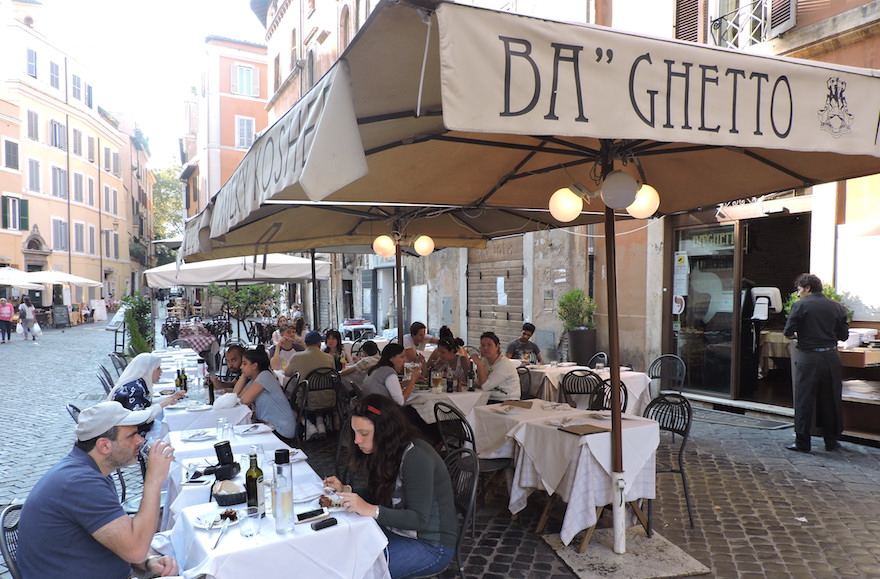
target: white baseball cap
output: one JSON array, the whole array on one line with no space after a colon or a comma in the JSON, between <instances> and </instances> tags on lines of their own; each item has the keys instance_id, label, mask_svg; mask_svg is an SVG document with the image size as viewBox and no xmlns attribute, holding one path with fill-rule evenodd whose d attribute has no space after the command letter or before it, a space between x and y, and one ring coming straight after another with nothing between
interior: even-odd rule
<instances>
[{"instance_id":1,"label":"white baseball cap","mask_svg":"<svg viewBox=\"0 0 880 579\"><path fill-rule=\"evenodd\" d=\"M86 441L94 438L117 426L137 426L153 420L153 411L149 409L137 411L130 411L117 402L113 401L104 401L82 411L79 416L75 433L79 441Z\"/></svg>"}]
</instances>

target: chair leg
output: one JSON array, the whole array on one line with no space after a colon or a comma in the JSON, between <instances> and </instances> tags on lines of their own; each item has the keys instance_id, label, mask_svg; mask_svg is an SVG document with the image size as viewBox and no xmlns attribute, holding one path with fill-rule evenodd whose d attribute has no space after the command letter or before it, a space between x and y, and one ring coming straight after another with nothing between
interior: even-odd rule
<instances>
[{"instance_id":1,"label":"chair leg","mask_svg":"<svg viewBox=\"0 0 880 579\"><path fill-rule=\"evenodd\" d=\"M536 527L535 532L539 534L543 531L549 519L549 513L552 506L556 499L556 495L549 495L548 500L542 512Z\"/></svg>"},{"instance_id":2,"label":"chair leg","mask_svg":"<svg viewBox=\"0 0 880 579\"><path fill-rule=\"evenodd\" d=\"M578 550L579 553L584 553L597 526L599 517L601 516L601 514L605 507L601 506L596 508L596 517L597 521L591 527L587 529L584 537L582 540Z\"/></svg>"},{"instance_id":3,"label":"chair leg","mask_svg":"<svg viewBox=\"0 0 880 579\"><path fill-rule=\"evenodd\" d=\"M686 503L687 508L689 517L690 525L691 530L695 529L693 513L689 491L689 489L686 477L685 471L682 469L680 473L681 474Z\"/></svg>"}]
</instances>

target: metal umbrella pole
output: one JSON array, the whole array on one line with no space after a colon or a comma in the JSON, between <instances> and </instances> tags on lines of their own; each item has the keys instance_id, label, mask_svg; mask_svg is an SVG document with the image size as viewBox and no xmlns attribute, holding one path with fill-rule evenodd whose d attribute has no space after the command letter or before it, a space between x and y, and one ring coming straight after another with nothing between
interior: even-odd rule
<instances>
[{"instance_id":1,"label":"metal umbrella pole","mask_svg":"<svg viewBox=\"0 0 880 579\"><path fill-rule=\"evenodd\" d=\"M403 297L402 290L403 286L402 273L402 257L400 243L395 244L395 256L396 260L395 265L396 302L398 334L398 343L403 347L403 338L404 334L403 321Z\"/></svg>"},{"instance_id":2,"label":"metal umbrella pole","mask_svg":"<svg viewBox=\"0 0 880 579\"><path fill-rule=\"evenodd\" d=\"M314 248L310 250L311 261L312 287L312 313L313 317L312 324L312 329L317 331L318 317L318 298L315 259L315 250Z\"/></svg>"}]
</instances>

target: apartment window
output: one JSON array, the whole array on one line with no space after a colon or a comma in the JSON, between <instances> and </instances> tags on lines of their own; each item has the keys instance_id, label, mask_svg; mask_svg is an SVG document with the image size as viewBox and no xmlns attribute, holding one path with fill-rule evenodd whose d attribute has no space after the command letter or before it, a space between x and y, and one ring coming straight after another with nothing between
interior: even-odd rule
<instances>
[{"instance_id":1,"label":"apartment window","mask_svg":"<svg viewBox=\"0 0 880 579\"><path fill-rule=\"evenodd\" d=\"M315 56L313 50L309 50L307 54L307 78L308 88L314 86L316 78L315 77Z\"/></svg>"},{"instance_id":2,"label":"apartment window","mask_svg":"<svg viewBox=\"0 0 880 579\"><path fill-rule=\"evenodd\" d=\"M19 146L17 142L6 140L4 142L4 166L7 168L17 170L19 169Z\"/></svg>"},{"instance_id":3,"label":"apartment window","mask_svg":"<svg viewBox=\"0 0 880 579\"><path fill-rule=\"evenodd\" d=\"M89 225L88 230L88 253L93 255L96 253L95 248L96 234L96 230L93 225Z\"/></svg>"},{"instance_id":4,"label":"apartment window","mask_svg":"<svg viewBox=\"0 0 880 579\"><path fill-rule=\"evenodd\" d=\"M28 222L28 200L13 196L8 196L4 195L2 198L2 229L27 231L29 227Z\"/></svg>"},{"instance_id":5,"label":"apartment window","mask_svg":"<svg viewBox=\"0 0 880 579\"><path fill-rule=\"evenodd\" d=\"M78 173L74 173L73 178L73 184L74 188L73 199L74 201L82 203L84 200L84 179L83 175Z\"/></svg>"},{"instance_id":6,"label":"apartment window","mask_svg":"<svg viewBox=\"0 0 880 579\"><path fill-rule=\"evenodd\" d=\"M315 12L316 8L316 4L315 0L308 0L307 4L308 6L307 12L307 16L310 16Z\"/></svg>"},{"instance_id":7,"label":"apartment window","mask_svg":"<svg viewBox=\"0 0 880 579\"><path fill-rule=\"evenodd\" d=\"M239 148L250 148L254 141L255 123L254 118L236 116L236 146Z\"/></svg>"},{"instance_id":8,"label":"apartment window","mask_svg":"<svg viewBox=\"0 0 880 579\"><path fill-rule=\"evenodd\" d=\"M115 232L111 235L113 235L113 256L115 259L119 259L119 234Z\"/></svg>"},{"instance_id":9,"label":"apartment window","mask_svg":"<svg viewBox=\"0 0 880 579\"><path fill-rule=\"evenodd\" d=\"M82 100L82 81L79 76L74 74L72 77L72 97L77 100Z\"/></svg>"},{"instance_id":10,"label":"apartment window","mask_svg":"<svg viewBox=\"0 0 880 579\"><path fill-rule=\"evenodd\" d=\"M109 147L104 147L103 166L105 171L110 172L111 168L111 156Z\"/></svg>"},{"instance_id":11,"label":"apartment window","mask_svg":"<svg viewBox=\"0 0 880 579\"><path fill-rule=\"evenodd\" d=\"M93 93L92 86L86 83L85 86L85 103L89 108L93 108Z\"/></svg>"},{"instance_id":12,"label":"apartment window","mask_svg":"<svg viewBox=\"0 0 880 579\"><path fill-rule=\"evenodd\" d=\"M68 194L67 171L58 167L52 167L52 195L60 198L67 199Z\"/></svg>"},{"instance_id":13,"label":"apartment window","mask_svg":"<svg viewBox=\"0 0 880 579\"><path fill-rule=\"evenodd\" d=\"M297 34L297 30L293 29L291 32L290 64L291 71L297 67L298 53Z\"/></svg>"},{"instance_id":14,"label":"apartment window","mask_svg":"<svg viewBox=\"0 0 880 579\"><path fill-rule=\"evenodd\" d=\"M110 204L110 187L106 185L104 187L104 197L103 212L109 212Z\"/></svg>"},{"instance_id":15,"label":"apartment window","mask_svg":"<svg viewBox=\"0 0 880 579\"><path fill-rule=\"evenodd\" d=\"M40 164L38 160L32 159L28 159L28 190L36 192L40 192Z\"/></svg>"},{"instance_id":16,"label":"apartment window","mask_svg":"<svg viewBox=\"0 0 880 579\"><path fill-rule=\"evenodd\" d=\"M118 192L115 188L112 191L112 212L115 216L119 214L118 207Z\"/></svg>"},{"instance_id":17,"label":"apartment window","mask_svg":"<svg viewBox=\"0 0 880 579\"><path fill-rule=\"evenodd\" d=\"M50 144L55 147L63 150L67 150L66 133L66 126L53 120L54 121L50 121Z\"/></svg>"},{"instance_id":18,"label":"apartment window","mask_svg":"<svg viewBox=\"0 0 880 579\"><path fill-rule=\"evenodd\" d=\"M87 157L90 162L95 162L95 149L96 151L95 142L95 138L90 136L87 139L87 151L88 155Z\"/></svg>"},{"instance_id":19,"label":"apartment window","mask_svg":"<svg viewBox=\"0 0 880 579\"><path fill-rule=\"evenodd\" d=\"M259 97L260 93L259 86L259 69L252 66L233 64L231 74L231 93L246 96Z\"/></svg>"},{"instance_id":20,"label":"apartment window","mask_svg":"<svg viewBox=\"0 0 880 579\"><path fill-rule=\"evenodd\" d=\"M281 81L281 74L280 55L276 55L274 62L274 77L273 89L276 93L280 87Z\"/></svg>"},{"instance_id":21,"label":"apartment window","mask_svg":"<svg viewBox=\"0 0 880 579\"><path fill-rule=\"evenodd\" d=\"M62 219L52 218L52 246L53 250L68 251L69 247L68 239L69 235L68 223Z\"/></svg>"},{"instance_id":22,"label":"apartment window","mask_svg":"<svg viewBox=\"0 0 880 579\"><path fill-rule=\"evenodd\" d=\"M82 132L77 129L72 129L72 144L73 154L78 156L82 156Z\"/></svg>"},{"instance_id":23,"label":"apartment window","mask_svg":"<svg viewBox=\"0 0 880 579\"><path fill-rule=\"evenodd\" d=\"M110 243L111 239L109 230L104 230L102 235L103 239L103 247L104 245L103 251L104 257L111 257L111 245Z\"/></svg>"},{"instance_id":24,"label":"apartment window","mask_svg":"<svg viewBox=\"0 0 880 579\"><path fill-rule=\"evenodd\" d=\"M52 87L57 89L60 88L60 72L59 65L54 62L50 62L50 83Z\"/></svg>"},{"instance_id":25,"label":"apartment window","mask_svg":"<svg viewBox=\"0 0 880 579\"><path fill-rule=\"evenodd\" d=\"M27 48L27 74L33 77L33 78L37 78L37 55L36 51Z\"/></svg>"},{"instance_id":26,"label":"apartment window","mask_svg":"<svg viewBox=\"0 0 880 579\"><path fill-rule=\"evenodd\" d=\"M91 177L89 177L87 183L87 203L91 206L95 206L95 180Z\"/></svg>"},{"instance_id":27,"label":"apartment window","mask_svg":"<svg viewBox=\"0 0 880 579\"><path fill-rule=\"evenodd\" d=\"M85 225L82 223L74 223L74 251L80 253L85 253Z\"/></svg>"},{"instance_id":28,"label":"apartment window","mask_svg":"<svg viewBox=\"0 0 880 579\"><path fill-rule=\"evenodd\" d=\"M118 152L114 152L112 155L112 171L114 175L119 176L120 174L120 157Z\"/></svg>"},{"instance_id":29,"label":"apartment window","mask_svg":"<svg viewBox=\"0 0 880 579\"><path fill-rule=\"evenodd\" d=\"M39 140L39 115L35 112L29 110L27 114L28 118L27 129L28 133L28 137L33 140Z\"/></svg>"}]
</instances>

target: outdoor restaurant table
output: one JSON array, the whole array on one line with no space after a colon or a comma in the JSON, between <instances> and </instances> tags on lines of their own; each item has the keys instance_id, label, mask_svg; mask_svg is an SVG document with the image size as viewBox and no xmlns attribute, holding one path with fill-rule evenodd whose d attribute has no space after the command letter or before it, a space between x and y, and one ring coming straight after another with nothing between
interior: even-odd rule
<instances>
[{"instance_id":1,"label":"outdoor restaurant table","mask_svg":"<svg viewBox=\"0 0 880 579\"><path fill-rule=\"evenodd\" d=\"M595 372L604 380L610 378L610 369L598 371L585 366L570 366L532 365L526 366L529 371L532 383L542 384L543 399L554 401L564 401L560 385L563 376L572 370L591 370ZM628 405L626 409L628 413L640 415L650 401L650 380L646 374L622 368L620 373L621 379L626 387L629 394Z\"/></svg>"},{"instance_id":2,"label":"outdoor restaurant table","mask_svg":"<svg viewBox=\"0 0 880 579\"><path fill-rule=\"evenodd\" d=\"M516 453L515 441L507 435L512 429L522 422L534 420L543 420L551 418L559 418L581 412L563 403L538 400L522 401L531 403L531 407L527 408L497 404L482 406L476 406L468 413L467 418L474 431L476 446L480 458L514 458Z\"/></svg>"},{"instance_id":3,"label":"outdoor restaurant table","mask_svg":"<svg viewBox=\"0 0 880 579\"><path fill-rule=\"evenodd\" d=\"M385 346L389 343L389 340L382 338L377 338L371 339L377 346L380 353ZM343 347L346 353L350 356L352 355L352 348L355 342L351 340L343 340ZM360 343L363 344L363 342Z\"/></svg>"},{"instance_id":4,"label":"outdoor restaurant table","mask_svg":"<svg viewBox=\"0 0 880 579\"><path fill-rule=\"evenodd\" d=\"M414 408L422 419L428 424L432 424L436 422L434 407L437 402L444 402L458 408L465 416L476 406L482 406L488 403L490 392L480 390L449 393L445 391L436 395L429 390L414 391L404 405Z\"/></svg>"},{"instance_id":5,"label":"outdoor restaurant table","mask_svg":"<svg viewBox=\"0 0 880 579\"><path fill-rule=\"evenodd\" d=\"M171 444L174 449L174 455L180 461L197 458L212 457L216 463L216 455L214 449L214 444L219 441L215 437L216 423L212 428L196 429L207 431L204 439L196 441L185 440L187 436L191 436L195 432L190 430L169 432L166 438ZM252 445L261 444L265 452L271 454L277 449L290 448L271 431L244 435L238 433L249 427L246 424L233 427L234 434L230 440L232 451L235 456L249 452Z\"/></svg>"},{"instance_id":6,"label":"outdoor restaurant table","mask_svg":"<svg viewBox=\"0 0 880 579\"><path fill-rule=\"evenodd\" d=\"M250 538L241 537L236 525L231 525L217 549L212 549L220 531L196 528L198 516L210 516L223 510L214 503L194 505L181 510L172 529L158 534L153 541L153 547L159 552L169 554L169 546L178 563L183 577L189 579L204 576L217 579L249 577L276 577L291 573L305 577L381 578L389 576L384 554L387 539L373 518L342 512L333 513L340 524L315 532L309 524L294 525L291 531L282 535L276 534L274 519L269 512L263 520L260 533ZM302 461L295 469L295 487L310 479L315 487L320 489L321 479ZM317 507L317 500L306 503L294 504L294 512L302 512Z\"/></svg>"},{"instance_id":7,"label":"outdoor restaurant table","mask_svg":"<svg viewBox=\"0 0 880 579\"><path fill-rule=\"evenodd\" d=\"M209 331L200 323L182 323L180 329L178 338L187 340L192 345L192 349L196 352L202 352L209 351L213 354L219 352L219 346L214 335Z\"/></svg>"},{"instance_id":8,"label":"outdoor restaurant table","mask_svg":"<svg viewBox=\"0 0 880 579\"><path fill-rule=\"evenodd\" d=\"M177 431L199 429L215 428L219 418L226 418L230 425L250 424L252 412L247 405L238 404L232 408L216 409L211 407L207 410L190 411L185 408L173 408L173 405L166 407L163 414L163 421L167 426L169 431Z\"/></svg>"},{"instance_id":9,"label":"outdoor restaurant table","mask_svg":"<svg viewBox=\"0 0 880 579\"><path fill-rule=\"evenodd\" d=\"M556 494L567 503L560 536L564 544L568 545L577 533L594 525L597 517L596 508L612 503L615 495L611 476L612 462L611 450L610 415L608 411L580 411L566 416L577 424L589 424L608 428L608 431L580 436L559 430L556 424L549 423L551 419L522 421L507 433L516 443L515 471L513 477L509 505L510 512L516 514L525 508L528 497L534 490L544 490L551 494ZM659 443L659 427L656 421L624 413L622 423L622 449L625 478L624 500L651 499L655 496L655 451Z\"/></svg>"}]
</instances>

